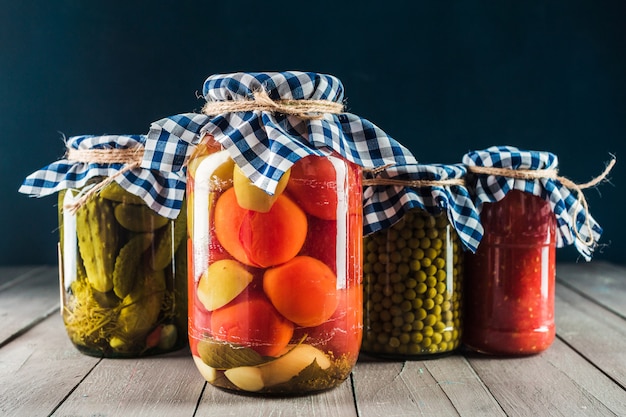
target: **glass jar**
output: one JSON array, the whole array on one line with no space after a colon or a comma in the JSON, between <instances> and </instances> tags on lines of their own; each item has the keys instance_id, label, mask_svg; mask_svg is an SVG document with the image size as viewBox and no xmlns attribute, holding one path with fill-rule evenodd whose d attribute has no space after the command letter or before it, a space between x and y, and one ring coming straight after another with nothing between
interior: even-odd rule
<instances>
[{"instance_id":1,"label":"glass jar","mask_svg":"<svg viewBox=\"0 0 626 417\"><path fill-rule=\"evenodd\" d=\"M238 392L285 395L309 393L334 388L347 378L357 360L362 328L362 288L361 277L362 211L361 168L335 156L308 156L297 161L280 179L276 193L271 196L251 183L229 156L210 136L206 136L190 159L188 166L187 196L189 204L189 340L194 360L200 372L211 385Z\"/></svg>"},{"instance_id":2,"label":"glass jar","mask_svg":"<svg viewBox=\"0 0 626 417\"><path fill-rule=\"evenodd\" d=\"M410 359L436 356L454 351L460 345L461 329L461 287L463 279L463 252L456 232L449 222L445 213L434 216L419 208L408 211L399 222L390 227L367 236L364 240L364 321L362 352L377 357Z\"/></svg>"},{"instance_id":3,"label":"glass jar","mask_svg":"<svg viewBox=\"0 0 626 417\"><path fill-rule=\"evenodd\" d=\"M485 232L476 254L466 256L465 315L464 344L478 352L500 355L527 355L543 351L551 345L555 336L554 309L555 283L556 221L549 203L540 197L517 190L511 190L498 202L484 204L481 215Z\"/></svg>"},{"instance_id":4,"label":"glass jar","mask_svg":"<svg viewBox=\"0 0 626 417\"><path fill-rule=\"evenodd\" d=\"M69 337L78 350L90 356L115 358L134 357L168 352L179 349L187 344L186 325L187 304L186 271L186 246L183 242L186 231L186 214L183 210L175 221L161 216L150 209L141 198L123 189L113 181L73 213L63 207L74 203L81 194L71 190L64 190L59 193L59 212L60 234L59 253L63 319ZM104 179L100 177L83 189Z\"/></svg>"}]
</instances>

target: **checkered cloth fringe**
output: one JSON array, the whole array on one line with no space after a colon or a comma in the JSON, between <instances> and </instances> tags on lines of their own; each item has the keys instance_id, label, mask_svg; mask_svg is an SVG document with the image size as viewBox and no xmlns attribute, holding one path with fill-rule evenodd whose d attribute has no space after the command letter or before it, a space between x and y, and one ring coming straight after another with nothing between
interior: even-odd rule
<instances>
[{"instance_id":1,"label":"checkered cloth fringe","mask_svg":"<svg viewBox=\"0 0 626 417\"><path fill-rule=\"evenodd\" d=\"M81 162L65 159L61 159L27 176L20 188L19 192L35 197L42 197L66 189L82 189L92 177L113 177L126 167L124 163L95 163ZM132 168L115 177L115 181L125 190L142 198L150 208L162 216L170 218L176 218L180 210L185 190L185 180L175 173L138 168ZM144 135L84 135L71 137L66 142L67 149L86 150L133 149L142 147L147 139Z\"/></svg>"},{"instance_id":2,"label":"checkered cloth fringe","mask_svg":"<svg viewBox=\"0 0 626 417\"><path fill-rule=\"evenodd\" d=\"M555 215L557 223L557 247L574 244L578 251L586 260L590 260L595 247L602 233L602 229L578 201L576 196L556 178L520 179L497 175L480 174L476 175L476 207L480 214L483 203L500 201L511 190L519 190L539 196L549 202ZM470 152L463 157L463 163L469 167L473 166L503 168L517 170L556 170L558 166L558 159L553 153L521 150L511 146L495 146L484 150ZM593 241L591 245L584 242Z\"/></svg>"},{"instance_id":3,"label":"checkered cloth fringe","mask_svg":"<svg viewBox=\"0 0 626 417\"><path fill-rule=\"evenodd\" d=\"M389 165L415 164L416 160L410 151L369 121L350 113L321 113L312 119L263 109L248 111L237 111L214 115L190 113L167 117L152 124L148 137L142 167L170 172L183 171L188 157L204 135L212 135L229 153L232 158L253 183L270 194L274 193L279 179L296 161L309 155L328 155L334 152L348 160L366 168L373 168ZM323 100L335 103L343 103L343 85L335 76L306 72L291 71L287 72L219 74L210 77L204 82L203 93L208 103L251 101L260 90L275 101L296 100Z\"/></svg>"},{"instance_id":4,"label":"checkered cloth fringe","mask_svg":"<svg viewBox=\"0 0 626 417\"><path fill-rule=\"evenodd\" d=\"M462 185L446 184L447 180L461 179L465 178L466 170L461 164L449 165L434 164L430 165L419 165L415 164L391 167L377 174L374 180L379 179L383 184L366 186L364 190L364 221L366 225L364 231L366 235L388 228L400 220L407 211L414 209L421 209L432 215L446 213L449 222L456 231L465 249L475 252L483 234L483 230L478 214L471 197L466 187ZM409 182L418 182L427 181L440 185L412 186ZM398 185L384 185L385 179L399 180ZM386 213L382 217L379 213Z\"/></svg>"}]
</instances>

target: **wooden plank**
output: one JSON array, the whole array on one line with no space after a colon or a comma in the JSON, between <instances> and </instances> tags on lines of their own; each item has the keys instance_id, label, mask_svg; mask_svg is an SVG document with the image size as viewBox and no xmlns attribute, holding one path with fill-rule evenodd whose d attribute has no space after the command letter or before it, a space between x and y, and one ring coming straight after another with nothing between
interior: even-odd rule
<instances>
[{"instance_id":1,"label":"wooden plank","mask_svg":"<svg viewBox=\"0 0 626 417\"><path fill-rule=\"evenodd\" d=\"M626 319L626 280L626 267L604 262L593 261L588 263L566 263L557 265L557 278L558 282L571 288L583 295L619 314L622 318Z\"/></svg>"},{"instance_id":2,"label":"wooden plank","mask_svg":"<svg viewBox=\"0 0 626 417\"><path fill-rule=\"evenodd\" d=\"M464 415L460 410L473 400L468 397L463 397L455 385L460 383L470 394L477 394L474 405L485 410L484 415L502 415L468 365L462 358L451 356L426 361L389 362L383 361L373 361L359 362L354 371L354 387L360 416L446 416ZM457 376L451 377L450 372L457 366Z\"/></svg>"},{"instance_id":3,"label":"wooden plank","mask_svg":"<svg viewBox=\"0 0 626 417\"><path fill-rule=\"evenodd\" d=\"M125 417L184 416L193 416L197 402L205 383L196 368L188 348L170 354L133 359L103 359L52 415L57 416L89 416L100 415L110 417L121 416Z\"/></svg>"},{"instance_id":4,"label":"wooden plank","mask_svg":"<svg viewBox=\"0 0 626 417\"><path fill-rule=\"evenodd\" d=\"M594 303L577 293L562 285L557 284L556 316L557 334L578 352L612 378L626 390L626 320Z\"/></svg>"},{"instance_id":5,"label":"wooden plank","mask_svg":"<svg viewBox=\"0 0 626 417\"><path fill-rule=\"evenodd\" d=\"M239 395L219 389L208 384L200 402L197 415L228 417L244 417L279 416L283 417L298 416L334 416L349 417L357 415L352 390L350 378L334 389L319 394L297 397L285 398Z\"/></svg>"},{"instance_id":6,"label":"wooden plank","mask_svg":"<svg viewBox=\"0 0 626 417\"><path fill-rule=\"evenodd\" d=\"M0 327L0 347L59 309L60 302L58 278L58 271L56 267L45 267L41 269L36 269L26 273L24 278L20 278L14 285L7 286L0 293L0 319L2 323Z\"/></svg>"},{"instance_id":7,"label":"wooden plank","mask_svg":"<svg viewBox=\"0 0 626 417\"><path fill-rule=\"evenodd\" d=\"M0 415L8 417L39 416L48 416L94 367L100 359L85 356L75 349L67 336L60 315L53 315L34 327L29 331L0 349Z\"/></svg>"},{"instance_id":8,"label":"wooden plank","mask_svg":"<svg viewBox=\"0 0 626 417\"><path fill-rule=\"evenodd\" d=\"M503 358L474 355L467 359L508 416L561 416L565 417L588 416L609 416L624 415L624 392L600 371L574 352L558 338L547 351L534 356L511 358Z\"/></svg>"},{"instance_id":9,"label":"wooden plank","mask_svg":"<svg viewBox=\"0 0 626 417\"><path fill-rule=\"evenodd\" d=\"M461 416L472 415L479 415L480 417L499 416L504 416L506 415L500 406L490 393L486 387L472 368L465 357L458 355L449 357L444 360L440 359L425 361L424 365L433 376Z\"/></svg>"},{"instance_id":10,"label":"wooden plank","mask_svg":"<svg viewBox=\"0 0 626 417\"><path fill-rule=\"evenodd\" d=\"M41 266L29 265L27 266L0 266L0 291L1 291L22 280L38 273L50 267L46 266Z\"/></svg>"}]
</instances>

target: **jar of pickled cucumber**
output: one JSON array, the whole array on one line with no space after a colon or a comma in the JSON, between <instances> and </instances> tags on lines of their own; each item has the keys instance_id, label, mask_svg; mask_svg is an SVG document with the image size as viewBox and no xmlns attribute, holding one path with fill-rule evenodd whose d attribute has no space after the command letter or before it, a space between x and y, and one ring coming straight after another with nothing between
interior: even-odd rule
<instances>
[{"instance_id":1,"label":"jar of pickled cucumber","mask_svg":"<svg viewBox=\"0 0 626 417\"><path fill-rule=\"evenodd\" d=\"M480 234L478 219L463 180L465 170L460 166L428 165L394 168L393 176L386 172L386 176L364 181L369 187L387 187L387 201L404 201L404 206L397 207L399 220L389 227L379 226L379 230L367 235L364 240L364 324L362 352L370 356L386 358L409 359L435 357L452 352L459 347L462 330L462 296L464 248L472 248L475 243L470 236ZM365 208L368 214L375 205L389 206L383 202L368 201ZM467 218L451 213L468 212ZM469 223L472 223L472 232L468 237ZM457 227L463 234L464 242L460 237Z\"/></svg>"},{"instance_id":2,"label":"jar of pickled cucumber","mask_svg":"<svg viewBox=\"0 0 626 417\"><path fill-rule=\"evenodd\" d=\"M409 151L365 119L343 112L343 86L333 75L291 71L287 72L218 74L208 78L202 90L207 101L202 114L176 115L155 123L148 137L161 142L157 148L186 149L189 250L189 337L192 356L201 374L213 386L235 392L262 395L300 395L334 388L345 381L357 360L362 334L362 244L363 238L362 169L414 161Z\"/></svg>"},{"instance_id":3,"label":"jar of pickled cucumber","mask_svg":"<svg viewBox=\"0 0 626 417\"><path fill-rule=\"evenodd\" d=\"M146 183L156 175L131 164L139 163L144 136L82 136L69 138L67 159L55 163L27 178L23 191L34 192L33 186L42 175L50 178L57 172L57 188L39 189L40 196L53 190L58 191L59 231L59 256L62 314L67 334L76 348L87 355L114 358L137 357L174 351L187 345L187 284L186 233L186 212L184 208L175 219L166 217L150 207L128 180L142 178L141 189L148 192L153 191ZM167 175L162 175L161 180L167 185ZM73 180L82 176L85 182Z\"/></svg>"},{"instance_id":4,"label":"jar of pickled cucumber","mask_svg":"<svg viewBox=\"0 0 626 417\"><path fill-rule=\"evenodd\" d=\"M475 254L466 255L465 314L463 342L468 348L481 353L496 355L527 355L539 353L549 348L555 337L555 293L556 247L574 243L582 255L589 260L602 231L580 200L584 196L572 194L568 187L572 187L582 194L580 188L568 180L557 175L558 158L549 152L526 151L506 146L495 146L484 150L470 152L462 158L472 175L472 188L484 230L484 235Z\"/></svg>"}]
</instances>

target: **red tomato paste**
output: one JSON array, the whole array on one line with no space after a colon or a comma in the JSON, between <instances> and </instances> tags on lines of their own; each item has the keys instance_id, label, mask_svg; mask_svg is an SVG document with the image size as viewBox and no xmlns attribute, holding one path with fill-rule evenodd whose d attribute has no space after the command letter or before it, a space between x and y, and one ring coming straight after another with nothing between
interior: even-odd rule
<instances>
[{"instance_id":1,"label":"red tomato paste","mask_svg":"<svg viewBox=\"0 0 626 417\"><path fill-rule=\"evenodd\" d=\"M482 353L506 355L524 355L538 353L548 348L554 340L555 334L554 314L556 221L549 203L537 196L513 189L500 202L484 204L481 219L485 232L476 254L466 256L465 326L463 340L466 346Z\"/></svg>"}]
</instances>

